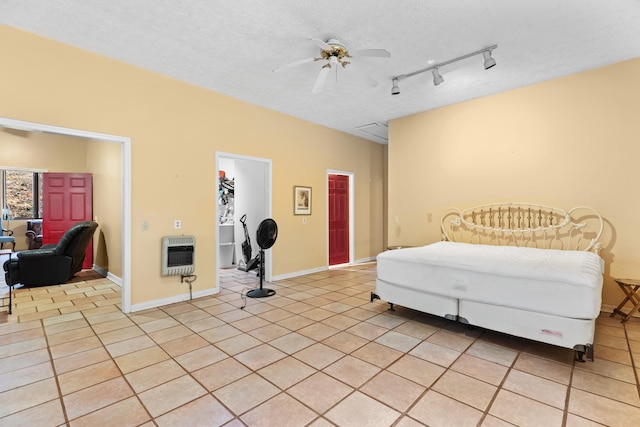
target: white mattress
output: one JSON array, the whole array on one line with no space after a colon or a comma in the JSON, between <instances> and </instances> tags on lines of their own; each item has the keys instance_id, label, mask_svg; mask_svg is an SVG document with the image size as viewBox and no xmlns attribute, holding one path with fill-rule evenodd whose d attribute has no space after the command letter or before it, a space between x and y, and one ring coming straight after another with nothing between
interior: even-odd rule
<instances>
[{"instance_id":1,"label":"white mattress","mask_svg":"<svg viewBox=\"0 0 640 427\"><path fill-rule=\"evenodd\" d=\"M599 315L601 302L603 262L599 256L591 252L554 250L446 242L438 242L424 247L393 250L377 255L377 279L399 286L443 296L577 319L593 319Z\"/></svg>"}]
</instances>

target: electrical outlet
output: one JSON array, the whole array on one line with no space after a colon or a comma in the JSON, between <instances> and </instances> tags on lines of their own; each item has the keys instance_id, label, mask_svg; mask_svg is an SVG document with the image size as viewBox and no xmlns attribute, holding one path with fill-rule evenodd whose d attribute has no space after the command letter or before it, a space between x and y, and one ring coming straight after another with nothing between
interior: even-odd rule
<instances>
[{"instance_id":1,"label":"electrical outlet","mask_svg":"<svg viewBox=\"0 0 640 427\"><path fill-rule=\"evenodd\" d=\"M147 231L148 229L148 222L147 220L143 220L141 223L141 227L142 231Z\"/></svg>"},{"instance_id":2,"label":"electrical outlet","mask_svg":"<svg viewBox=\"0 0 640 427\"><path fill-rule=\"evenodd\" d=\"M174 220L174 229L181 229L181 220Z\"/></svg>"}]
</instances>

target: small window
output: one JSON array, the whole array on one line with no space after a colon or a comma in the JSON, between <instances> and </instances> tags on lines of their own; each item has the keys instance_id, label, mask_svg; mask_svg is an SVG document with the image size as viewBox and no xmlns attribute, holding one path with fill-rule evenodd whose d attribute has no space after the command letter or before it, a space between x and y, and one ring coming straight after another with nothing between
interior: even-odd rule
<instances>
[{"instance_id":1,"label":"small window","mask_svg":"<svg viewBox=\"0 0 640 427\"><path fill-rule=\"evenodd\" d=\"M5 169L1 171L2 205L3 209L9 209L10 213L9 218L14 219L42 218L42 173L26 170L11 170Z\"/></svg>"}]
</instances>

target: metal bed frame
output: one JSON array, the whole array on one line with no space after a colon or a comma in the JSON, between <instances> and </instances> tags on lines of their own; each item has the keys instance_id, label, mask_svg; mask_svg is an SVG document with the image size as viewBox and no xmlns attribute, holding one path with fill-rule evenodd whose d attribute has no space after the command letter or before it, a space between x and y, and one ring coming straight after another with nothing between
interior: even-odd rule
<instances>
[{"instance_id":1,"label":"metal bed frame","mask_svg":"<svg viewBox=\"0 0 640 427\"><path fill-rule=\"evenodd\" d=\"M591 251L599 255L602 246L600 240L605 222L595 209L585 206L574 207L568 211L561 209L538 204L514 202L505 202L478 206L466 209L450 208L445 211L441 221L442 240L483 244L520 246L547 249L578 250Z\"/></svg>"}]
</instances>

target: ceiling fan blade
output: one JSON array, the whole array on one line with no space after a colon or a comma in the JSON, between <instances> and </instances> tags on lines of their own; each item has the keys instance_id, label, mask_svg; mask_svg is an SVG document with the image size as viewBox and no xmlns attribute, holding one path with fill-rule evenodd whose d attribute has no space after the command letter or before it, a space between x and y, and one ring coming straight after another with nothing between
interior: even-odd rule
<instances>
[{"instance_id":1,"label":"ceiling fan blade","mask_svg":"<svg viewBox=\"0 0 640 427\"><path fill-rule=\"evenodd\" d=\"M357 49L359 50L354 50L349 53L354 57L372 57L389 58L391 55L391 53L385 49Z\"/></svg>"},{"instance_id":2,"label":"ceiling fan blade","mask_svg":"<svg viewBox=\"0 0 640 427\"><path fill-rule=\"evenodd\" d=\"M312 62L316 60L316 58L312 57L300 60L274 68L271 72L277 72L291 68L302 65L306 63Z\"/></svg>"},{"instance_id":3,"label":"ceiling fan blade","mask_svg":"<svg viewBox=\"0 0 640 427\"><path fill-rule=\"evenodd\" d=\"M311 41L323 50L326 50L331 51L332 49L332 47L324 41L320 39L310 39Z\"/></svg>"},{"instance_id":4,"label":"ceiling fan blade","mask_svg":"<svg viewBox=\"0 0 640 427\"><path fill-rule=\"evenodd\" d=\"M324 86L325 82L330 71L330 67L323 67L320 71L317 78L313 88L312 91L313 94L316 94L320 92Z\"/></svg>"}]
</instances>

